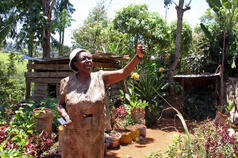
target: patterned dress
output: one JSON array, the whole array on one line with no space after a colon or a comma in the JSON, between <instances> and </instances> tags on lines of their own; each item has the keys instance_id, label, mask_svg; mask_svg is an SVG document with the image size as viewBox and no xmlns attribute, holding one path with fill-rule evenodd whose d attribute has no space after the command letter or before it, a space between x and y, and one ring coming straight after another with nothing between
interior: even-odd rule
<instances>
[{"instance_id":1,"label":"patterned dress","mask_svg":"<svg viewBox=\"0 0 238 158\"><path fill-rule=\"evenodd\" d=\"M104 156L104 110L105 88L102 76L103 71L99 71L97 72L92 72L90 76L90 80L85 84L81 84L77 79L76 75L72 75L61 80L60 87L60 93L65 96L66 108L72 123L64 129L63 135L62 148L62 154L63 158L103 158Z\"/></svg>"}]
</instances>

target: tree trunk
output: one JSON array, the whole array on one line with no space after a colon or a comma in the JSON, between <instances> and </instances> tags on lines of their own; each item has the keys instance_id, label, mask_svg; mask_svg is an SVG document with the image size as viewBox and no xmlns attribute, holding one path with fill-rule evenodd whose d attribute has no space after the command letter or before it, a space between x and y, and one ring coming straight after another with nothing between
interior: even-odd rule
<instances>
[{"instance_id":1,"label":"tree trunk","mask_svg":"<svg viewBox=\"0 0 238 158\"><path fill-rule=\"evenodd\" d=\"M179 7L181 6L177 7L176 6L177 12L177 28L176 43L176 50L175 59L171 66L170 67L170 74L169 78L172 82L173 79L173 75L175 74L175 69L178 63L180 56L181 45L182 31L183 14L183 10ZM183 8L183 3L182 6Z\"/></svg>"},{"instance_id":2,"label":"tree trunk","mask_svg":"<svg viewBox=\"0 0 238 158\"><path fill-rule=\"evenodd\" d=\"M61 43L63 47L64 43L64 40L65 30L64 28L62 35L62 43Z\"/></svg>"},{"instance_id":3,"label":"tree trunk","mask_svg":"<svg viewBox=\"0 0 238 158\"><path fill-rule=\"evenodd\" d=\"M51 47L50 46L51 29L51 22L52 10L56 0L42 0L43 9L44 11L44 15L48 17L47 21L46 22L44 30L43 28L42 36L42 40L43 54L43 58L50 58Z\"/></svg>"},{"instance_id":4,"label":"tree trunk","mask_svg":"<svg viewBox=\"0 0 238 158\"><path fill-rule=\"evenodd\" d=\"M63 56L63 52L64 38L64 30L60 32L59 35L60 36L59 39L59 56Z\"/></svg>"},{"instance_id":5,"label":"tree trunk","mask_svg":"<svg viewBox=\"0 0 238 158\"><path fill-rule=\"evenodd\" d=\"M224 62L226 47L226 43L225 45L226 39L226 29L224 28L223 46L222 55L222 63L220 72L220 76L221 80L220 78L221 83L220 81L221 86L220 93L220 105L221 107L224 103Z\"/></svg>"},{"instance_id":6,"label":"tree trunk","mask_svg":"<svg viewBox=\"0 0 238 158\"><path fill-rule=\"evenodd\" d=\"M61 41L62 43L62 32L59 32L59 46L58 44L59 51L58 55L61 56L62 54Z\"/></svg>"},{"instance_id":7,"label":"tree trunk","mask_svg":"<svg viewBox=\"0 0 238 158\"><path fill-rule=\"evenodd\" d=\"M25 78L26 90L26 94L25 99L26 99L30 98L31 94L31 82L28 77ZM34 44L33 43L33 38L31 38L29 43L28 46L28 56L33 57ZM32 63L32 61L30 60L28 60L28 64L31 65ZM32 72L32 69L28 67L27 70L28 68L28 72ZM34 36L29 36L32 37Z\"/></svg>"},{"instance_id":8,"label":"tree trunk","mask_svg":"<svg viewBox=\"0 0 238 158\"><path fill-rule=\"evenodd\" d=\"M169 74L169 81L172 82L173 82L173 77L175 74L175 70L179 61L181 48L182 31L183 15L185 11L190 9L189 5L188 7L187 5L185 9L183 9L184 1L185 0L180 0L178 6L176 6L177 14L177 27L176 44L175 48L176 50L175 59L173 63L171 64ZM170 89L171 96L172 94L173 96L174 91L172 86Z\"/></svg>"},{"instance_id":9,"label":"tree trunk","mask_svg":"<svg viewBox=\"0 0 238 158\"><path fill-rule=\"evenodd\" d=\"M44 31L44 35L46 36L43 36L43 42L42 40L43 44L42 46L43 48L43 58L50 58L50 54L51 50L50 45L50 25L47 21Z\"/></svg>"}]
</instances>

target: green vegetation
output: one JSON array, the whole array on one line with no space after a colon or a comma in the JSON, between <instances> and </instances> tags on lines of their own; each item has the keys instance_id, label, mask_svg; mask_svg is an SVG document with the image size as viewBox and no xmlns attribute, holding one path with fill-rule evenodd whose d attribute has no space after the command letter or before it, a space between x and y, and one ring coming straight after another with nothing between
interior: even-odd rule
<instances>
[{"instance_id":1,"label":"green vegetation","mask_svg":"<svg viewBox=\"0 0 238 158\"><path fill-rule=\"evenodd\" d=\"M21 55L16 55L14 60L17 62L16 67L16 72L17 76L19 76L20 78L20 76L24 77L24 74L27 70L27 64L28 60L24 60L20 59ZM4 53L0 52L0 62L2 62L4 64L9 64L9 57L10 53Z\"/></svg>"}]
</instances>

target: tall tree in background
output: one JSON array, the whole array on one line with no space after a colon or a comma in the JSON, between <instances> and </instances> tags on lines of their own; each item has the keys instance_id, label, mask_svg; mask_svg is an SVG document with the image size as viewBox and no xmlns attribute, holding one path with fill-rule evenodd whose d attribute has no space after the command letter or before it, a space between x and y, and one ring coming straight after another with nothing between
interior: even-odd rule
<instances>
[{"instance_id":1,"label":"tall tree in background","mask_svg":"<svg viewBox=\"0 0 238 158\"><path fill-rule=\"evenodd\" d=\"M175 48L176 52L175 55L175 59L171 65L170 67L169 74L169 79L172 83L173 79L173 77L175 73L175 70L179 61L181 49L182 30L183 16L184 12L190 9L190 4L192 0L189 0L188 4L185 5L184 2L184 0L179 0L178 6L174 1L170 0L164 0L164 5L167 6L172 5L170 4L174 3L176 7L175 6L177 13L177 29L176 44Z\"/></svg>"},{"instance_id":2,"label":"tall tree in background","mask_svg":"<svg viewBox=\"0 0 238 158\"><path fill-rule=\"evenodd\" d=\"M44 29L43 27L42 36L42 42L43 54L43 58L50 58L51 47L50 46L51 30L51 25L52 11L54 7L56 0L42 0L42 3L44 16L46 16L45 25Z\"/></svg>"},{"instance_id":3,"label":"tall tree in background","mask_svg":"<svg viewBox=\"0 0 238 158\"><path fill-rule=\"evenodd\" d=\"M55 5L54 13L54 17L52 21L53 25L52 27L56 28L55 29L55 31L57 31L59 35L59 42L58 40L57 45L59 52L59 56L62 56L63 54L63 49L62 51L64 44L64 38L65 28L70 27L73 19L72 20L71 14L76 10L72 7L74 6L68 1L70 0L58 0Z\"/></svg>"},{"instance_id":4,"label":"tall tree in background","mask_svg":"<svg viewBox=\"0 0 238 158\"><path fill-rule=\"evenodd\" d=\"M89 14L87 19L84 21L84 25L74 31L74 38L76 42L77 47L79 47L87 49L93 53L98 50L102 51L102 43L101 36L103 29L103 28L107 27L108 22L107 13L105 9L105 6L103 0L102 2L98 2L97 4L92 10Z\"/></svg>"},{"instance_id":5,"label":"tall tree in background","mask_svg":"<svg viewBox=\"0 0 238 158\"><path fill-rule=\"evenodd\" d=\"M56 0L30 0L32 1L26 0L19 0L15 1L11 0L0 0L0 44L4 41L5 37L11 33L11 38L15 38L15 42L16 41L22 45L26 45L28 48L29 56L33 56L33 52L36 47L41 43L43 50L43 58L50 58L51 48L51 41L50 43L51 35L56 27L60 32L61 43L63 44L64 28L70 25L71 19L69 15L74 11L72 4L67 0L59 0L57 1L60 7L55 7ZM52 19L55 20L58 15L61 15L60 23L59 25L53 26ZM18 30L15 28L19 23L21 27Z\"/></svg>"},{"instance_id":6,"label":"tall tree in background","mask_svg":"<svg viewBox=\"0 0 238 158\"><path fill-rule=\"evenodd\" d=\"M16 27L18 14L16 14L15 3L13 0L1 0L0 3L0 48L3 43L4 43L6 38L10 31L12 36L16 35L15 34L15 31L14 31Z\"/></svg>"},{"instance_id":7,"label":"tall tree in background","mask_svg":"<svg viewBox=\"0 0 238 158\"><path fill-rule=\"evenodd\" d=\"M158 13L152 12L152 13L148 11L148 6L144 4L141 5L130 5L126 7L121 11L116 13L115 19L113 20L114 26L115 29L123 33L127 33L131 36L130 41L132 45L131 47L135 49L137 41L141 41L146 48L149 54L145 55L156 54L166 49L170 46L170 43L168 31L169 28L166 22L160 17Z\"/></svg>"},{"instance_id":8,"label":"tall tree in background","mask_svg":"<svg viewBox=\"0 0 238 158\"><path fill-rule=\"evenodd\" d=\"M40 40L42 35L42 31L44 27L44 23L45 19L43 14L42 11L42 4L38 1L29 1L21 0L21 3L17 3L16 6L17 11L19 14L20 15L18 20L21 25L22 23L22 27L16 37L17 37L17 42L19 46L24 45L26 45L28 49L28 56L32 57L34 53L33 53L35 48L40 44Z\"/></svg>"}]
</instances>

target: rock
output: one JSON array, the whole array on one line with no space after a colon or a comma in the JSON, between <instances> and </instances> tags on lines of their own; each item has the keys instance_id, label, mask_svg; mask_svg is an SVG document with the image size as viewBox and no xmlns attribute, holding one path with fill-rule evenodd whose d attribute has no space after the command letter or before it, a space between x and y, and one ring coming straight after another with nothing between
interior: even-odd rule
<instances>
[{"instance_id":1,"label":"rock","mask_svg":"<svg viewBox=\"0 0 238 158\"><path fill-rule=\"evenodd\" d=\"M138 130L140 131L140 136L146 137L146 126L143 124L136 124L132 126L128 126L126 129L131 131Z\"/></svg>"},{"instance_id":2,"label":"rock","mask_svg":"<svg viewBox=\"0 0 238 158\"><path fill-rule=\"evenodd\" d=\"M127 145L127 144L131 144L132 142L131 132L123 132L122 134L121 132L120 144Z\"/></svg>"},{"instance_id":3,"label":"rock","mask_svg":"<svg viewBox=\"0 0 238 158\"><path fill-rule=\"evenodd\" d=\"M134 130L132 130L131 133L131 137L133 141L137 142L141 139L139 138L140 136L140 130L138 129Z\"/></svg>"}]
</instances>

